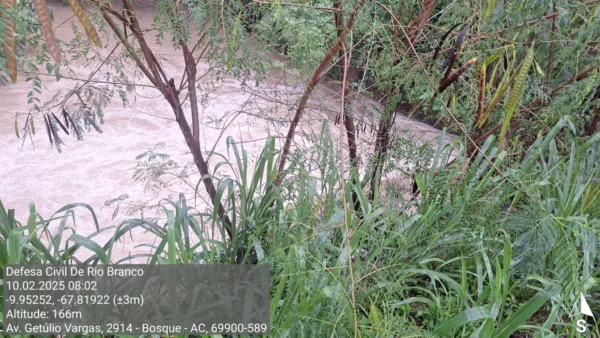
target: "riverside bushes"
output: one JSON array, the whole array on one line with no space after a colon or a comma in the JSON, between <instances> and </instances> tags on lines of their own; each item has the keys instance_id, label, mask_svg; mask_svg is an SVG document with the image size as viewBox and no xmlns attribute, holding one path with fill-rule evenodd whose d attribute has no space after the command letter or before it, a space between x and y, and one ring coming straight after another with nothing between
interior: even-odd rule
<instances>
[{"instance_id":1,"label":"riverside bushes","mask_svg":"<svg viewBox=\"0 0 600 338\"><path fill-rule=\"evenodd\" d=\"M507 162L506 152L500 152L493 137L488 140L461 180L450 185L446 180L431 180L434 171L423 173L422 196L416 203L417 212L405 216L383 202L363 202L362 219L343 203L357 188L348 184L341 186L336 161L328 168L329 176L311 177L302 165L293 166L296 174L278 189L272 186L276 152L272 140L267 141L254 172L248 172L245 151L229 140L237 157L234 177L220 177L219 185L236 233L232 241L226 237L224 227L220 226L213 239L207 237L205 226L223 224L214 212L196 212L185 205L185 200L173 201L165 211L165 223L153 223L143 219L124 220L111 241L102 247L94 242L94 234L85 238L73 233L63 245L59 239L64 234L64 224L78 205L68 205L46 221L32 207L27 224L13 219L14 212L0 207L0 264L73 262L75 253L83 247L94 251L87 263L109 262L111 247L132 228L141 227L158 234L159 242L146 257L149 263L217 263L236 262L241 248L245 255L239 263L271 264L271 332L274 337L294 337L355 336L355 319L360 337L424 336L465 337L475 335L490 337L529 336L567 336L574 332L574 320L581 317L572 310L580 294L587 295L594 312L598 310L599 283L600 198L598 158L600 135L585 139L569 136L572 152L566 153L557 150L556 136L559 131L569 134L569 119L565 118L529 149L526 158L520 163ZM306 153L296 161L319 160L326 153L334 154L333 145L314 148L321 156ZM453 166L441 166L436 175L452 175ZM48 226L55 222L61 223L58 232L51 233ZM589 334L598 335L598 325L589 325ZM437 152L436 162L442 161L443 150ZM39 240L46 233L49 240Z\"/></svg>"}]
</instances>

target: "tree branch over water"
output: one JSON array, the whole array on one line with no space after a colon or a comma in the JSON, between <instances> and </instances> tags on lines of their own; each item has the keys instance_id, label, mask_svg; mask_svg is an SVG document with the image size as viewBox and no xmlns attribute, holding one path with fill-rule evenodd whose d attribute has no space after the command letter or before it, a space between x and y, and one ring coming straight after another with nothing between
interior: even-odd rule
<instances>
[{"instance_id":1,"label":"tree branch over water","mask_svg":"<svg viewBox=\"0 0 600 338\"><path fill-rule=\"evenodd\" d=\"M340 49L347 33L352 30L352 28L355 22L355 17L365 4L365 0L361 0L350 16L344 29L317 68L314 73L309 83L302 96L290 125L282 152L277 175L274 183L277 187L282 183L284 176L284 170L286 162L295 133L296 128L301 118L309 98L312 92L321 79L322 75L326 68L330 63L333 57Z\"/></svg>"}]
</instances>

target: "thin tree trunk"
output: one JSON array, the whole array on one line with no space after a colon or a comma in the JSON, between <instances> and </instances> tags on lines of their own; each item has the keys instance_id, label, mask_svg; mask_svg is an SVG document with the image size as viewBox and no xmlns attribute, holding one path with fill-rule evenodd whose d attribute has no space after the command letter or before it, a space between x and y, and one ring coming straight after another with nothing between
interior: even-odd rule
<instances>
[{"instance_id":1,"label":"thin tree trunk","mask_svg":"<svg viewBox=\"0 0 600 338\"><path fill-rule=\"evenodd\" d=\"M365 0L361 0L349 18L345 28L315 71L309 83L302 96L297 108L293 119L290 125L282 152L277 175L274 183L277 187L282 183L284 176L284 170L287 158L290 151L292 141L294 137L297 126L304 112L308 100L314 89L319 82L323 73L331 61L333 57L339 50L347 32L351 30L354 24L356 14L361 10L365 3Z\"/></svg>"},{"instance_id":2,"label":"thin tree trunk","mask_svg":"<svg viewBox=\"0 0 600 338\"><path fill-rule=\"evenodd\" d=\"M422 9L417 16L409 25L407 30L408 40L406 46L407 49L410 50L410 45L415 43L429 19L437 3L437 0L425 0Z\"/></svg>"},{"instance_id":3,"label":"thin tree trunk","mask_svg":"<svg viewBox=\"0 0 600 338\"><path fill-rule=\"evenodd\" d=\"M195 140L199 140L199 114L195 82L196 76L196 63L193 56L188 47L183 40L180 40L180 44L182 47L183 52L186 66L186 70L188 81L188 88L192 113L192 134Z\"/></svg>"},{"instance_id":4,"label":"thin tree trunk","mask_svg":"<svg viewBox=\"0 0 600 338\"><path fill-rule=\"evenodd\" d=\"M347 133L350 159L352 167L358 169L356 136L356 131L353 118L350 113L346 103L342 107L342 112L343 120ZM339 51L339 68L346 72L348 66L344 51L345 47L344 34L343 6L341 1L337 0L334 3L334 8L339 9L334 12L337 31L338 40L342 42ZM342 89L344 97L348 98L350 91L348 84L348 79L345 75L342 80Z\"/></svg>"},{"instance_id":5,"label":"thin tree trunk","mask_svg":"<svg viewBox=\"0 0 600 338\"><path fill-rule=\"evenodd\" d=\"M198 107L196 99L195 76L196 71L194 58L185 42L179 41L182 46L186 65L186 73L188 77L188 88L192 102L193 133L184 114L181 102L178 96L179 91L175 87L173 79L168 80L163 70L152 51L147 45L131 4L128 0L124 0L130 21L109 6L99 3L102 14L106 21L125 47L137 65L162 94L172 107L176 119L188 147L192 153L195 164L200 174L204 177L203 182L213 205L219 216L225 223L225 228L230 240L234 235L231 221L224 213L224 209L220 201L216 199L216 188L210 176L209 166L202 154L199 136L199 128ZM130 27L142 50L146 64L136 55L130 43L121 35L110 15L114 16Z\"/></svg>"},{"instance_id":6,"label":"thin tree trunk","mask_svg":"<svg viewBox=\"0 0 600 338\"><path fill-rule=\"evenodd\" d=\"M598 131L598 125L600 122L600 108L596 107L594 110L593 114L589 123L586 129L584 136L590 136L594 134L594 133Z\"/></svg>"},{"instance_id":7,"label":"thin tree trunk","mask_svg":"<svg viewBox=\"0 0 600 338\"><path fill-rule=\"evenodd\" d=\"M547 65L546 76L546 81L545 85L547 90L549 89L552 67L553 56L555 43L557 25L555 16L552 19L552 31L551 38L552 40L549 49L548 61ZM553 11L555 11L556 4L553 1Z\"/></svg>"},{"instance_id":8,"label":"thin tree trunk","mask_svg":"<svg viewBox=\"0 0 600 338\"><path fill-rule=\"evenodd\" d=\"M340 0L334 1L334 6L337 10L334 14L338 38L341 42L341 47L339 51L339 68L343 70L342 85L342 92L344 98L342 108L342 116L344 125L346 129L348 142L349 153L351 168L351 180L354 185L360 184L357 178L358 171L358 167L356 135L356 131L353 118L351 115L346 103L350 92L348 84L348 79L347 75L348 67L345 50L344 31L343 6ZM355 211L359 212L360 208L357 192L353 191L352 196L352 201Z\"/></svg>"},{"instance_id":9,"label":"thin tree trunk","mask_svg":"<svg viewBox=\"0 0 600 338\"><path fill-rule=\"evenodd\" d=\"M391 131L394 124L395 116L399 107L401 93L396 91L395 89L391 89L388 99L389 101L383 114L380 119L377 134L374 155L373 167L371 173L371 183L370 200L375 199L376 188L379 184L388 151L391 135ZM408 26L403 40L409 55L413 55L411 47L421 33L437 4L437 0L425 0L422 9L412 22ZM392 18L395 29L393 35L398 36L397 30L400 29L400 24L394 21L400 18ZM398 54L395 58L400 58ZM392 80L392 85L396 82Z\"/></svg>"},{"instance_id":10,"label":"thin tree trunk","mask_svg":"<svg viewBox=\"0 0 600 338\"><path fill-rule=\"evenodd\" d=\"M216 189L212 179L209 177L210 173L209 167L202 154L201 148L198 140L194 137L189 125L183 114L181 104L178 100L176 101L169 100L170 103L176 115L178 124L188 147L191 151L194 159L194 162L201 175L206 177L203 180L205 188L208 193L214 208L217 208L218 217L223 220L225 229L230 239L233 239L234 235L231 222L228 216L224 215L224 209L220 201L216 199Z\"/></svg>"},{"instance_id":11,"label":"thin tree trunk","mask_svg":"<svg viewBox=\"0 0 600 338\"><path fill-rule=\"evenodd\" d=\"M398 102L399 93L392 89L390 92L390 96L389 101L381 117L380 118L377 133L374 154L373 168L371 174L371 189L369 199L374 201L377 188L380 182L389 146L391 135L391 131L395 121L395 116L398 106Z\"/></svg>"},{"instance_id":12,"label":"thin tree trunk","mask_svg":"<svg viewBox=\"0 0 600 338\"><path fill-rule=\"evenodd\" d=\"M595 91L594 98L593 98L595 106L593 110L592 115L590 118L590 122L588 124L585 131L584 136L589 136L593 135L597 130L598 132L598 125L600 122L600 107L598 106L600 103L600 86L598 86Z\"/></svg>"}]
</instances>

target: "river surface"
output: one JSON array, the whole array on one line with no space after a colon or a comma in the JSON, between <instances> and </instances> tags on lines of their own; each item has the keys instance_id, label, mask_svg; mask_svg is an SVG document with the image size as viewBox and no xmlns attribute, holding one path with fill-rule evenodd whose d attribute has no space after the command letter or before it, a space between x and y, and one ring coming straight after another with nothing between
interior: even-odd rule
<instances>
[{"instance_id":1,"label":"river surface","mask_svg":"<svg viewBox=\"0 0 600 338\"><path fill-rule=\"evenodd\" d=\"M169 154L172 160L182 167L191 162L191 156L168 104L152 86L137 86L134 93L128 96L129 103L123 104L117 94L104 109L106 113L101 134L93 131L85 134L83 142L65 135L61 154L49 143L41 116L35 115L36 134L23 140L24 123L33 105L26 103L33 84L25 81L27 74L19 72L19 81L14 85L0 85L0 199L6 208L16 209L16 216L23 224L27 220L29 204L34 202L39 214L46 218L69 203L87 203L95 212L101 228L118 226L124 219L139 217L138 206L153 205L167 198L177 199L181 192L202 212L206 205L201 199L195 200L192 186L196 184L199 175L192 174L186 183L172 179L167 187L150 188L132 178L137 162L136 156L160 144L156 152ZM261 151L267 137L272 136L281 144L294 111L293 107L302 92L303 86L295 72L281 67L268 71L266 80L258 87L244 88L238 80L226 79L217 86L208 85L214 78L208 76L202 84L206 102L202 111L201 142L205 155L213 150L227 156L226 138L231 137L244 146L251 160ZM339 140L339 127L333 123L340 106L340 89L338 84L328 83L316 87L295 139L296 147L311 146L307 135L318 133L324 120L329 120L332 137ZM115 41L103 37L104 48L91 50L90 55L96 57L85 62L72 62L69 69L63 68L63 76L78 79L86 79L115 46ZM170 40L168 36L162 46L154 45L154 38L148 38L167 73L178 84L184 71L181 53L171 47ZM137 245L152 243L156 240L151 234L136 230L132 235L123 237L112 253L113 262L131 255L146 253L147 249ZM68 41L74 37L70 25L81 27L69 7L64 7L58 2L50 1L50 6L54 7L54 25L57 38ZM39 97L43 103L60 91L67 91L84 82L66 78L56 82L55 78L44 73L45 66L40 66L43 90ZM412 138L435 142L441 132L429 126L400 116L396 120L397 128L411 131ZM88 210L79 206L76 210L75 223L68 221L69 228L86 237L96 231ZM366 96L358 95L351 103L354 113L369 124L370 110L378 104ZM365 159L373 145L369 141L373 137L368 126L359 138L360 152ZM151 6L138 5L138 17L144 27L150 27L154 12ZM109 240L113 233L114 227L94 237L101 245ZM13 129L16 114L21 137L17 138ZM209 65L201 61L198 66L199 73L208 70ZM106 205L107 201L126 195L122 202ZM146 79L138 78L133 82L143 85L150 85ZM92 79L97 82L104 80L100 71ZM219 159L214 155L209 162L213 168ZM85 249L78 255L80 259L90 255ZM54 221L50 228L55 230L59 222ZM201 185L199 195L207 197ZM50 110L58 115L60 111L54 108ZM78 99L74 95L67 104ZM115 56L121 51L120 47L115 50ZM272 56L282 64L283 59ZM90 83L104 85L100 82Z\"/></svg>"}]
</instances>

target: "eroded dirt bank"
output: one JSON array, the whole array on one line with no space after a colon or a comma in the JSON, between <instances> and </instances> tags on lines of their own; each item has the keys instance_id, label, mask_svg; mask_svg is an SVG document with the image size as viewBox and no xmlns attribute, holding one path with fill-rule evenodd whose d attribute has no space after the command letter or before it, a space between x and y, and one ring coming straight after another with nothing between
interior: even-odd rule
<instances>
[{"instance_id":1,"label":"eroded dirt bank","mask_svg":"<svg viewBox=\"0 0 600 338\"><path fill-rule=\"evenodd\" d=\"M0 198L6 207L16 209L17 219L27 220L29 202L35 202L38 212L46 218L66 204L80 202L89 204L96 212L101 227L116 226L128 216L126 211L149 201L156 202L163 198L177 198L182 191L193 201L193 188L181 182L156 191L147 191L142 184L132 178L137 156L160 143L165 147L156 151L169 154L173 160L183 166L191 159L170 107L157 91L149 86L138 86L124 106L117 94L105 109L106 115L101 134L94 132L87 133L82 142L64 135L65 144L60 154L47 140L41 116L36 116L35 121L38 131L31 139L17 139L14 130L14 115L18 113L18 125L22 128L31 105L27 103L27 93L32 89L31 82L24 82L28 74L20 73L18 84L0 86ZM207 154L211 151L227 155L226 138L230 136L242 144L252 159L261 151L267 136L276 136L281 145L293 112L289 107L294 105L302 90L301 83L290 84L290 76L284 76L284 70L270 71L267 78L258 88L243 89L239 81L228 79L216 87L208 86L211 78L207 77L205 85L206 103L202 112L202 147ZM339 86L331 83L318 87L313 94L295 140L297 146L304 147L310 143L304 134L318 133L324 120L330 120L332 137L339 137L339 129L333 122L340 106ZM178 82L184 71L180 53L172 48L168 38L163 46L153 46L153 50L160 56L166 72ZM115 41L108 41L103 49L92 50L98 56L95 60L70 64L72 72L65 71L63 75L73 78L87 79L91 72L115 47ZM72 39L71 23L79 26L70 9L57 2L49 2L55 9L54 15L57 38L64 40ZM144 252L143 248L134 248L138 244L154 242L153 236L139 231L123 238L112 254L115 261L128 255ZM411 137L431 141L437 140L441 132L429 126L399 116L396 120L397 128L412 131ZM56 83L55 77L40 74L43 84L43 94L39 96L42 102L50 99L59 91L68 91L83 82L65 78ZM75 228L82 236L95 232L88 210L78 207ZM378 104L363 95L352 101L352 110L367 121L370 110ZM359 138L360 152L364 159L370 151L372 134L367 129ZM147 6L138 6L141 24L150 27L155 9ZM128 198L121 204L119 212L113 220L116 204L105 208L105 201L127 194ZM108 230L95 237L100 243L110 240L113 230ZM138 77L134 83L149 85L147 80ZM210 66L202 62L198 65L199 73ZM195 183L199 177L193 175L189 181ZM213 167L218 160L215 156L210 162ZM203 202L199 199L197 207L202 210ZM98 75L93 81L103 81Z\"/></svg>"}]
</instances>

